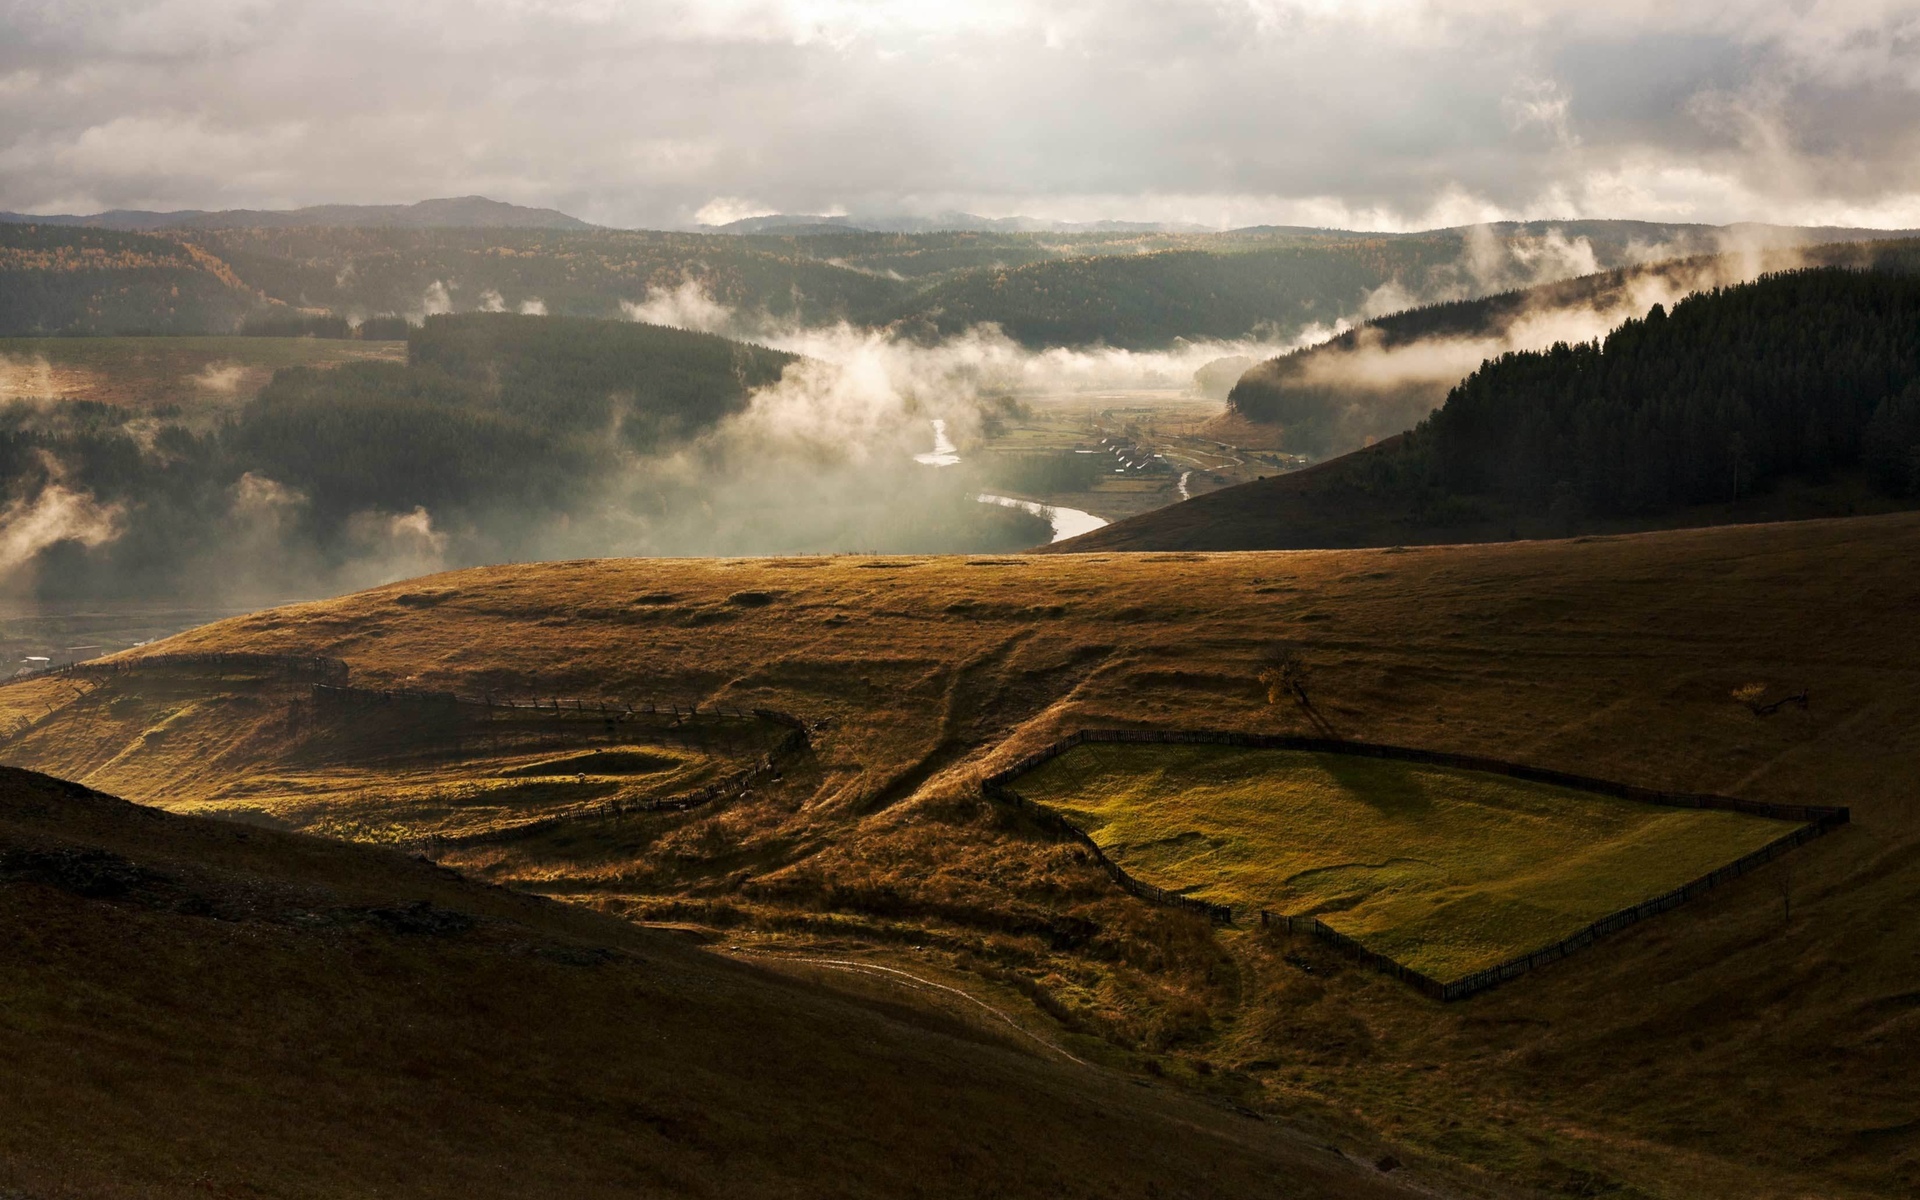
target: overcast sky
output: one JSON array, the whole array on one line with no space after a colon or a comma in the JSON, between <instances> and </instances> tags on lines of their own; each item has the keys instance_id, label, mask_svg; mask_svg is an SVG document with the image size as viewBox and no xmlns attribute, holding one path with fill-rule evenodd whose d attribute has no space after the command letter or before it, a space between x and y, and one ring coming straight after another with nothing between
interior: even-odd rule
<instances>
[{"instance_id":1,"label":"overcast sky","mask_svg":"<svg viewBox=\"0 0 1920 1200\"><path fill-rule=\"evenodd\" d=\"M473 192L623 226L674 226L774 211L1012 215L1408 228L1504 217L1592 217L1920 226L1920 0L1458 0L1147 0L918 3L866 0L0 0L0 208L36 212L400 202Z\"/></svg>"}]
</instances>

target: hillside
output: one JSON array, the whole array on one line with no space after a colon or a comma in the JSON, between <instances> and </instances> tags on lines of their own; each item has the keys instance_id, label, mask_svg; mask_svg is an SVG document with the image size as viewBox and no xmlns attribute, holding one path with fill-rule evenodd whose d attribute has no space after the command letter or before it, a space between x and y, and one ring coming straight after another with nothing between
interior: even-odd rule
<instances>
[{"instance_id":1,"label":"hillside","mask_svg":"<svg viewBox=\"0 0 1920 1200\"><path fill-rule=\"evenodd\" d=\"M947 335L990 321L1027 347L1102 343L1130 349L1159 348L1178 338L1231 340L1261 335L1288 338L1310 323L1328 324L1359 309L1369 293L1391 279L1404 278L1418 288L1433 269L1456 260L1461 249L1459 238L1443 235L1373 239L1349 235L1288 239L1277 247L1193 246L1135 255L1084 257L967 274L917 295L899 318L907 327Z\"/></svg>"},{"instance_id":2,"label":"hillside","mask_svg":"<svg viewBox=\"0 0 1920 1200\"><path fill-rule=\"evenodd\" d=\"M49 535L19 551L13 581L58 594L202 595L239 585L271 589L312 586L338 565L372 554L431 568L443 554L486 556L513 549L511 539L592 505L634 460L695 438L745 407L750 392L777 379L794 356L708 335L635 323L481 313L433 318L411 332L406 363L378 343L243 338L231 357L209 358L197 377L165 379L167 365L190 366L203 344L145 345L145 356L114 356L115 343L80 342L19 363L22 389L54 392L54 359L74 369L104 359L101 373L141 376L122 392L50 403L37 394L0 410L0 491L40 518ZM249 399L238 392L261 360L279 368ZM90 521L63 538L61 521L74 510Z\"/></svg>"},{"instance_id":3,"label":"hillside","mask_svg":"<svg viewBox=\"0 0 1920 1200\"><path fill-rule=\"evenodd\" d=\"M1298 473L1257 481L1124 521L1051 549L1221 550L1436 543L1848 514L1909 507L1920 492L1920 334L1920 277L1907 268L1911 243L1906 250L1871 270L1814 267L1697 295L1622 324L1605 341L1504 355L1488 362L1449 393L1444 404L1414 431Z\"/></svg>"},{"instance_id":4,"label":"hillside","mask_svg":"<svg viewBox=\"0 0 1920 1200\"><path fill-rule=\"evenodd\" d=\"M222 622L150 651L271 651L341 655L356 685L546 699L783 709L814 723L811 753L749 791L686 812L604 813L510 838L461 843L426 836L501 779L468 751L388 760L325 734L324 714L230 672L54 677L0 687L8 760L175 809L306 829L326 820L334 794L385 808L356 835L414 846L467 873L646 922L701 929L746 956L909 971L988 997L1072 1053L1390 1147L1397 1160L1464 1179L1572 1195L1850 1197L1910 1195L1920 1176L1907 1061L1915 1049L1912 955L1920 940L1920 797L1910 765L1920 746L1920 659L1907 632L1920 577L1920 517L1904 515L1487 546L1283 554L593 561L477 569ZM1216 728L1311 733L1319 722L1347 738L1494 756L1653 787L1717 791L1760 801L1850 804L1854 822L1771 866L1489 993L1442 1006L1316 942L1150 906L1116 889L1079 847L980 797L980 778L1078 727ZM1312 709L1272 702L1259 674L1277 644L1307 662ZM1759 697L1810 696L1762 714L1739 697ZM588 797L605 779L549 779Z\"/></svg>"},{"instance_id":5,"label":"hillside","mask_svg":"<svg viewBox=\"0 0 1920 1200\"><path fill-rule=\"evenodd\" d=\"M46 254L75 260L114 236L139 253L126 261L94 258L86 282L19 275L0 335L66 332L232 332L246 316L363 318L499 310L611 319L625 316L724 330L715 302L755 325L851 323L929 340L991 322L1029 346L1092 345L1165 349L1184 339L1285 339L1313 325L1329 327L1395 300L1469 298L1590 270L1635 264L1661 248L1711 248L1728 230L1620 222L1480 227L1401 235L1279 228L1202 233L1132 229L1056 232L965 230L910 233L813 226L752 233L680 233L597 229L471 198L389 210L349 207L284 214L162 214L144 235L49 223L0 225L0 244L28 237ZM219 303L191 288L161 293L140 270L184 255L240 291ZM1775 230L1743 235L1765 245L1802 246L1805 231ZM1874 231L1827 231L1827 236L1857 240L1880 236Z\"/></svg>"},{"instance_id":6,"label":"hillside","mask_svg":"<svg viewBox=\"0 0 1920 1200\"><path fill-rule=\"evenodd\" d=\"M264 299L217 257L195 247L163 238L111 231L0 223L0 336L13 337L53 334L188 333L233 332L248 313L264 305Z\"/></svg>"},{"instance_id":7,"label":"hillside","mask_svg":"<svg viewBox=\"0 0 1920 1200\"><path fill-rule=\"evenodd\" d=\"M0 338L0 402L89 402L149 415L171 412L186 420L232 411L258 394L281 368L300 365L321 367L368 360L405 360L405 341L296 337L233 336L201 337L183 335L160 337L96 337Z\"/></svg>"},{"instance_id":8,"label":"hillside","mask_svg":"<svg viewBox=\"0 0 1920 1200\"><path fill-rule=\"evenodd\" d=\"M8 981L0 1007L0 1189L37 1200L96 1197L393 1195L982 1196L1389 1196L1409 1193L1288 1131L1071 1061L980 1010L952 1015L834 987L728 961L677 936L474 883L392 852L160 813L27 772L0 768L0 964Z\"/></svg>"},{"instance_id":9,"label":"hillside","mask_svg":"<svg viewBox=\"0 0 1920 1200\"><path fill-rule=\"evenodd\" d=\"M1448 392L1485 360L1516 350L1541 350L1556 342L1585 341L1646 312L1656 303L1668 306L1692 293L1747 282L1765 273L1815 266L1870 266L1910 272L1920 268L1920 241L1892 239L1807 245L1785 240L1728 254L1669 259L1487 296L1419 307L1372 319L1320 344L1262 362L1244 373L1228 395L1232 416L1271 427L1289 451L1319 458L1345 453L1413 427L1445 399Z\"/></svg>"}]
</instances>

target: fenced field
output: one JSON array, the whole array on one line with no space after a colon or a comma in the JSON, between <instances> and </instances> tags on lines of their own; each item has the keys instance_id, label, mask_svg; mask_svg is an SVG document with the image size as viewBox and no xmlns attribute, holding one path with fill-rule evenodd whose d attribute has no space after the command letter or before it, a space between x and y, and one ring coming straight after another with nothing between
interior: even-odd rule
<instances>
[{"instance_id":1,"label":"fenced field","mask_svg":"<svg viewBox=\"0 0 1920 1200\"><path fill-rule=\"evenodd\" d=\"M1586 941L1679 900L1826 827L1838 810L1800 810L1711 797L1635 797L1633 789L1493 763L1478 770L1443 756L1383 747L1240 745L1181 740L1153 741L1090 733L997 777L990 786L1060 818L1112 864L1109 872L1151 900L1163 896L1227 919L1245 915L1306 930L1392 965L1422 989L1448 998L1519 973L1512 965Z\"/></svg>"}]
</instances>

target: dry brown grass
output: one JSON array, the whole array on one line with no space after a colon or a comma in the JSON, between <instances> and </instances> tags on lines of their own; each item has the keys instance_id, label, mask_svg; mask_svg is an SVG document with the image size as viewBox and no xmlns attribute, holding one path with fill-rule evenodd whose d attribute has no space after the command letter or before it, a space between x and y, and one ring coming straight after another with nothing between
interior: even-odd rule
<instances>
[{"instance_id":1,"label":"dry brown grass","mask_svg":"<svg viewBox=\"0 0 1920 1200\"><path fill-rule=\"evenodd\" d=\"M166 647L339 653L360 678L472 689L509 683L556 694L673 695L786 708L828 721L812 761L753 797L678 817L648 817L461 858L455 865L645 918L726 930L729 944L797 952L827 946L895 963L922 962L1026 996L1069 1050L1156 1069L1300 1119L1308 1113L1494 1177L1580 1194L1695 1196L1905 1195L1920 1185L1920 1128L1905 1064L1920 1047L1920 918L1920 651L1909 634L1920 588L1920 517L1894 516L1548 542L1383 551L889 559L579 562L465 571L434 580L454 596L429 611L394 602L418 583L240 618L186 634ZM1442 1007L1314 947L1207 928L1117 895L1083 857L980 801L977 779L1076 726L1134 724L1308 732L1297 706L1269 706L1257 672L1274 642L1289 643L1312 664L1316 708L1344 735L1532 762L1654 786L1853 806L1855 825L1793 853L1791 923L1770 868L1508 987ZM82 774L106 754L117 790L183 808L244 783L265 755L258 721L197 722L191 760L123 739L104 745L56 721L4 749L9 761ZM1811 705L1760 717L1729 695L1749 682L1811 691ZM769 592L775 603L747 611L723 602L741 589Z\"/></svg>"},{"instance_id":2,"label":"dry brown grass","mask_svg":"<svg viewBox=\"0 0 1920 1200\"><path fill-rule=\"evenodd\" d=\"M1145 1093L1111 1072L1061 1064L994 1022L926 1012L887 996L856 1002L706 953L671 935L470 882L391 852L140 810L13 770L0 771L0 1195L35 1197L655 1196L1245 1196L1403 1196L1389 1181L1279 1129L1163 1089Z\"/></svg>"}]
</instances>

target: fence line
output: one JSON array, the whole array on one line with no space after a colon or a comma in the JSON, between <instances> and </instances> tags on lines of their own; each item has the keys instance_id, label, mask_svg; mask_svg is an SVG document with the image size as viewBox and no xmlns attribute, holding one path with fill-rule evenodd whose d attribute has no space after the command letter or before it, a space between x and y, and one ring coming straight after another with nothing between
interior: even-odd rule
<instances>
[{"instance_id":1,"label":"fence line","mask_svg":"<svg viewBox=\"0 0 1920 1200\"><path fill-rule=\"evenodd\" d=\"M323 656L284 655L245 652L153 653L136 657L71 663L16 673L0 683L8 683L59 676L92 678L128 674L141 670L210 667L275 674L294 679L345 681L350 669L344 660Z\"/></svg>"},{"instance_id":2,"label":"fence line","mask_svg":"<svg viewBox=\"0 0 1920 1200\"><path fill-rule=\"evenodd\" d=\"M984 793L1032 815L1042 824L1090 848L1114 882L1140 898L1201 912L1217 923L1232 923L1232 909L1172 893L1135 880L1110 860L1089 836L1061 815L1026 798L1010 787L1011 781L1082 744L1206 744L1344 754L1435 765L1497 774L1661 806L1728 811L1803 823L1795 829L1752 852L1668 892L1606 916L1565 938L1446 984L1369 948L1311 915L1291 916L1258 910L1261 925L1310 934L1441 1001L1458 1000L1562 958L1607 935L1665 911L1752 870L1850 821L1850 808L1760 802L1706 793L1670 792L1485 757L1328 738L1208 731L1078 730L984 779L981 786Z\"/></svg>"}]
</instances>

